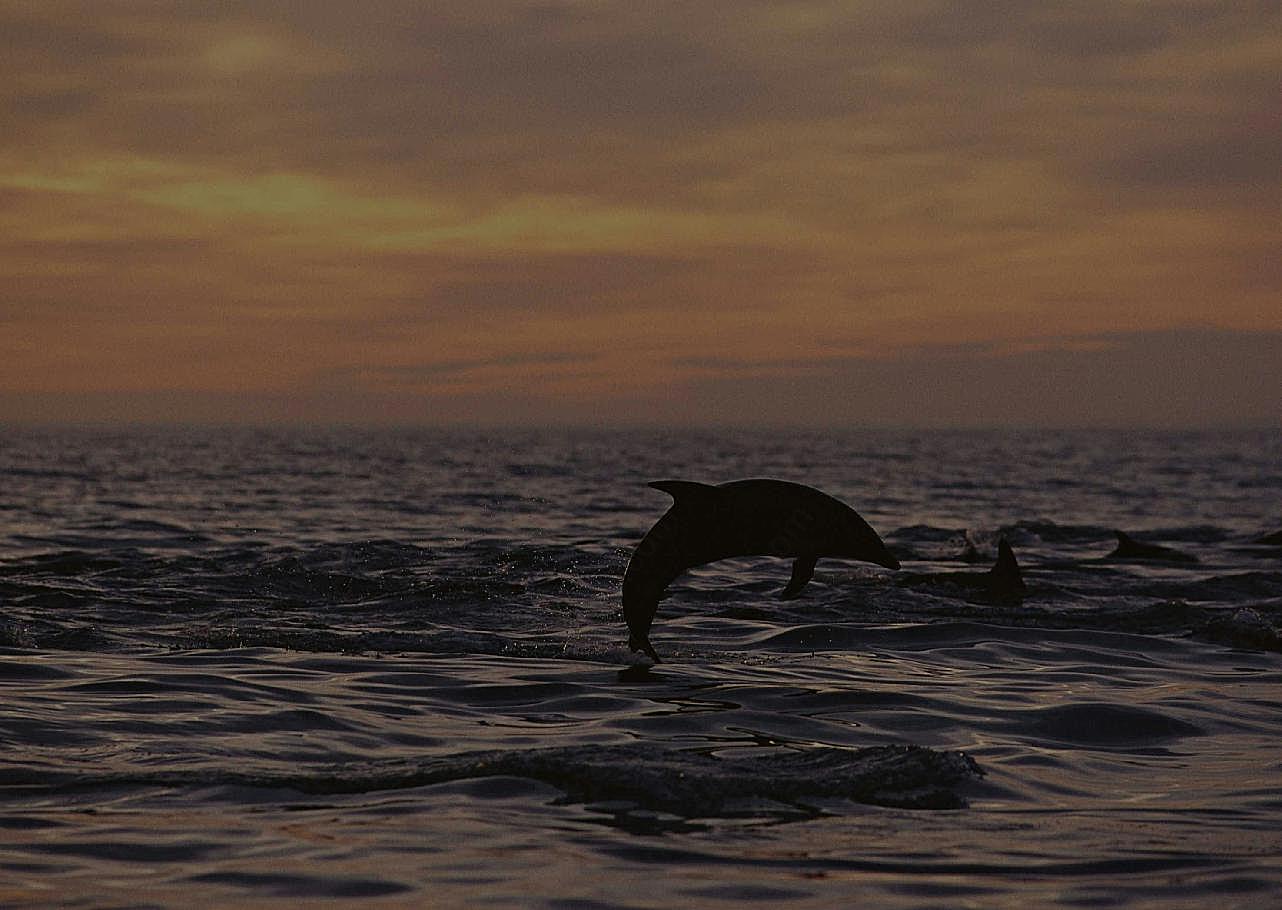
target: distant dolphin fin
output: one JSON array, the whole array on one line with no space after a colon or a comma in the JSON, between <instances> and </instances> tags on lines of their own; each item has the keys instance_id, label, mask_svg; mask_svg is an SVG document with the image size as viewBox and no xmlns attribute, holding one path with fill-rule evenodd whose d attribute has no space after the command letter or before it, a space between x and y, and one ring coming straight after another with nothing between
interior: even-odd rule
<instances>
[{"instance_id":1,"label":"distant dolphin fin","mask_svg":"<svg viewBox=\"0 0 1282 910\"><path fill-rule=\"evenodd\" d=\"M1026 589L1014 552L1007 540L1003 537L999 540L998 549L998 558L989 573L990 585L997 593L1023 593Z\"/></svg>"},{"instance_id":2,"label":"distant dolphin fin","mask_svg":"<svg viewBox=\"0 0 1282 910\"><path fill-rule=\"evenodd\" d=\"M1107 556L1111 558L1126 559L1152 559L1182 562L1197 562L1197 558L1191 555L1169 547L1137 540L1121 530L1114 530L1118 542L1117 547Z\"/></svg>"},{"instance_id":3,"label":"distant dolphin fin","mask_svg":"<svg viewBox=\"0 0 1282 910\"><path fill-rule=\"evenodd\" d=\"M1145 546L1126 533L1120 530L1114 530L1114 534L1118 542L1116 550L1119 552L1132 551L1141 551Z\"/></svg>"},{"instance_id":4,"label":"distant dolphin fin","mask_svg":"<svg viewBox=\"0 0 1282 910\"><path fill-rule=\"evenodd\" d=\"M793 564L792 574L787 585L780 593L780 599L792 599L797 597L812 578L817 560L817 556L803 556L796 559Z\"/></svg>"},{"instance_id":5,"label":"distant dolphin fin","mask_svg":"<svg viewBox=\"0 0 1282 910\"><path fill-rule=\"evenodd\" d=\"M706 508L714 504L721 497L721 492L714 486L697 482L677 480L663 480L647 483L650 487L669 494L673 498L676 505L689 505L702 508Z\"/></svg>"}]
</instances>

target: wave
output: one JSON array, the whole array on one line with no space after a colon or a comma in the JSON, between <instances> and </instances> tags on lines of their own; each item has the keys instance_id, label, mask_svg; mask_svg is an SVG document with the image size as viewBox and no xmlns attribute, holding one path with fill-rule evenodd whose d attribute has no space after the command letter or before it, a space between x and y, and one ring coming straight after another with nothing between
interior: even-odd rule
<instances>
[{"instance_id":1,"label":"wave","mask_svg":"<svg viewBox=\"0 0 1282 910\"><path fill-rule=\"evenodd\" d=\"M1044 708L1008 712L1005 722L1009 729L1032 735L1043 741L1074 748L1104 749L1117 748L1132 751L1142 747L1152 752L1169 741L1204 735L1205 731L1195 725L1152 709L1128 705L1100 703L1077 703Z\"/></svg>"},{"instance_id":2,"label":"wave","mask_svg":"<svg viewBox=\"0 0 1282 910\"><path fill-rule=\"evenodd\" d=\"M356 763L292 773L195 768L191 769L90 774L59 772L34 774L26 769L0 769L0 787L29 793L74 792L140 788L206 789L212 787L288 790L310 795L337 795L408 789L469 780L503 777L527 778L548 784L565 793L565 801L586 804L620 802L690 818L761 812L763 802L817 814L806 801L839 798L862 804L912 809L956 809L966 806L960 787L984 776L978 764L963 752L934 750L912 745L885 745L856 749L813 747L781 749L676 750L657 745L631 744L623 745L587 745L525 750L489 750L377 763Z\"/></svg>"},{"instance_id":3,"label":"wave","mask_svg":"<svg viewBox=\"0 0 1282 910\"><path fill-rule=\"evenodd\" d=\"M533 541L491 536L475 539L408 542L392 537L282 545L247 540L191 552L159 552L130 545L54 547L0 560L1 646L84 651L134 646L219 649L269 647L303 651L463 653L564 657L593 641L584 659L601 660L604 647L622 637L617 590L628 551L592 537ZM1194 571L1182 566L1119 566L1090 560L1053 562L1033 547L1019 553L1029 590L1021 603L1001 604L961 583L982 575L992 534L917 524L903 532L921 550L947 550L953 564L973 550L981 565L961 574L933 561L893 575L834 560L824 562L805 598L782 603L775 599L787 567L774 559L728 561L681 577L661 610L661 621L698 616L723 623L714 630L721 644L705 640L695 648L724 647L790 651L860 647L872 626L969 621L1014 628L1093 629L1162 636L1188 636L1236 648L1282 652L1282 573L1253 559ZM726 620L766 624L769 634L733 641L726 633ZM1065 526L1024 521L1008 527L1034 532L1067 531ZM1189 525L1190 536L1213 537L1210 526ZM1108 532L1080 525L1063 536Z\"/></svg>"}]
</instances>

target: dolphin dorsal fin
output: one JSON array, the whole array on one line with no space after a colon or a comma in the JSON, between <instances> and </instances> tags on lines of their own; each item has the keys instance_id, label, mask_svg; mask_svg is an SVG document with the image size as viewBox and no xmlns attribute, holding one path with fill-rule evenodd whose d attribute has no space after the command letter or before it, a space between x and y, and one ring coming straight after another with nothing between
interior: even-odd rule
<instances>
[{"instance_id":1,"label":"dolphin dorsal fin","mask_svg":"<svg viewBox=\"0 0 1282 910\"><path fill-rule=\"evenodd\" d=\"M998 552L998 557L989 574L992 579L1004 587L1014 591L1025 591L1025 584L1014 553L1006 538L1002 537L999 541Z\"/></svg>"},{"instance_id":2,"label":"dolphin dorsal fin","mask_svg":"<svg viewBox=\"0 0 1282 910\"><path fill-rule=\"evenodd\" d=\"M669 494L674 500L674 505L689 505L697 507L707 507L712 505L720 495L720 491L714 486L697 482L677 480L661 480L648 483L650 487Z\"/></svg>"}]
</instances>

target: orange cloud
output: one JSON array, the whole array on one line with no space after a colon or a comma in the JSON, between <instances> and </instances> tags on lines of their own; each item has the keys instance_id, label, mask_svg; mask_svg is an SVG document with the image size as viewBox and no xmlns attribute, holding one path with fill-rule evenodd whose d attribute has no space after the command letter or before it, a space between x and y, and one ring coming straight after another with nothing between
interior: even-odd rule
<instances>
[{"instance_id":1,"label":"orange cloud","mask_svg":"<svg viewBox=\"0 0 1282 910\"><path fill-rule=\"evenodd\" d=\"M1014 352L1091 348L1100 337L1209 328L1262 337L1282 329L1275 213L1282 207L1276 87L1282 13L1262 7L1233 11L1163 2L1097 7L980 2L951 13L932 3L683 4L658 15L623 4L480 3L449 10L379 1L363 7L320 1L222 11L193 1L156 9L132 5L6 4L0 21L12 50L0 62L0 100L12 125L0 139L0 417L30 419L33 395L50 404L42 413L78 417L112 399L111 415L168 417L181 400L213 420L255 395L265 414L323 419L327 400L364 394L364 406L334 404L334 419L431 419L414 398L436 402L431 413L501 418L514 391L545 404L527 412L578 420L597 412L702 419L696 409L662 403L720 377L744 387L738 411L716 395L707 408L749 415L761 381L829 374L836 395L861 396L854 372L829 371L833 354L926 367L911 352L969 345Z\"/></svg>"}]
</instances>

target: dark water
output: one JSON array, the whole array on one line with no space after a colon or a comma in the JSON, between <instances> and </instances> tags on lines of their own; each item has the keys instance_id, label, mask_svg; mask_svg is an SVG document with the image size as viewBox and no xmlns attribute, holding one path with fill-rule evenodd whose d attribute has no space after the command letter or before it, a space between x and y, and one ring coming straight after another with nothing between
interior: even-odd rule
<instances>
[{"instance_id":1,"label":"dark water","mask_svg":"<svg viewBox=\"0 0 1282 910\"><path fill-rule=\"evenodd\" d=\"M373 906L696 907L759 905L790 907L1273 907L1282 905L1282 547L1253 542L1282 528L1282 433L906 433L6 431L0 437L0 904L110 907L296 904L321 898ZM649 672L627 669L617 591L631 549L669 503L645 481L669 477L714 481L774 475L815 485L854 505L902 558L901 572L827 559L800 600L776 601L789 567L769 558L726 561L691 572L662 605L652 638L666 662ZM1029 590L1022 602L996 597L948 573L985 571L1003 535L1015 546ZM1197 561L1112 561L1115 528L1175 549Z\"/></svg>"}]
</instances>

